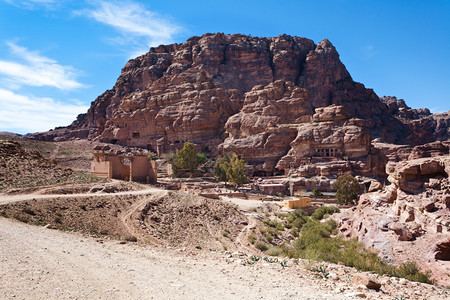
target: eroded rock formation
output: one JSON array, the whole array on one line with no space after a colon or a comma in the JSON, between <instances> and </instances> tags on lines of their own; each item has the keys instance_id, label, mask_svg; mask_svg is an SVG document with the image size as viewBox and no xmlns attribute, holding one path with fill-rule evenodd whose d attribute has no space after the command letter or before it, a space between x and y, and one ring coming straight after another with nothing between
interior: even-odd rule
<instances>
[{"instance_id":1,"label":"eroded rock formation","mask_svg":"<svg viewBox=\"0 0 450 300\"><path fill-rule=\"evenodd\" d=\"M450 155L428 157L394 163L390 162L385 170L389 173L388 180L391 184L379 191L362 195L357 207L338 216L340 225L340 230L349 237L355 237L364 243L366 247L377 249L385 260L399 263L409 260L416 261L424 269L431 269L435 278L441 283L446 283L450 282L448 270L450 266L448 262L450 255L448 239L450 232L450 213L447 201L450 197L450 185L449 181L450 169Z\"/></svg>"},{"instance_id":2,"label":"eroded rock formation","mask_svg":"<svg viewBox=\"0 0 450 300\"><path fill-rule=\"evenodd\" d=\"M32 135L29 138L59 141L74 138L86 138L129 146L142 147L162 154L177 151L186 140L195 143L200 150L213 157L225 150L233 150L254 165L255 171L264 174L280 173L301 166L314 156L350 159L350 171L376 176L385 174L382 166L387 160L380 151L371 151L370 140L378 139L380 143L401 144L411 146L449 138L449 114L431 114L427 109L415 110L408 107L404 101L391 97L379 98L373 91L354 81L342 63L334 46L327 39L315 44L312 40L284 35L272 38L264 38L216 33L190 38L185 43L159 46L145 54L129 61L124 67L114 87L101 95L93 102L87 113L79 116L70 126Z\"/></svg>"}]
</instances>

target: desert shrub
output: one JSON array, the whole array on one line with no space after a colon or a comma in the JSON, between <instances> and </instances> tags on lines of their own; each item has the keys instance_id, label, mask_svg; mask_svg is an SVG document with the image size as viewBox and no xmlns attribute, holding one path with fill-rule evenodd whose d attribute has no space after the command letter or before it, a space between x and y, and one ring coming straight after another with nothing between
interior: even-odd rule
<instances>
[{"instance_id":1,"label":"desert shrub","mask_svg":"<svg viewBox=\"0 0 450 300\"><path fill-rule=\"evenodd\" d=\"M125 240L129 242L137 242L137 238L134 236L127 236L126 238L125 236Z\"/></svg>"},{"instance_id":2,"label":"desert shrub","mask_svg":"<svg viewBox=\"0 0 450 300\"><path fill-rule=\"evenodd\" d=\"M283 249L279 247L275 246L272 246L267 249L266 254L272 256L279 256L283 254Z\"/></svg>"},{"instance_id":3,"label":"desert shrub","mask_svg":"<svg viewBox=\"0 0 450 300\"><path fill-rule=\"evenodd\" d=\"M336 212L339 212L339 208L338 208L334 206L323 206L316 209L316 210L311 216L312 218L316 220L321 220L326 214L330 215Z\"/></svg>"},{"instance_id":4,"label":"desert shrub","mask_svg":"<svg viewBox=\"0 0 450 300\"><path fill-rule=\"evenodd\" d=\"M286 217L287 223L288 221L289 226L294 227L299 229L307 222L308 218L307 213L300 209L298 209Z\"/></svg>"},{"instance_id":5,"label":"desert shrub","mask_svg":"<svg viewBox=\"0 0 450 300\"><path fill-rule=\"evenodd\" d=\"M256 240L256 236L254 234L250 234L248 237L248 239L251 244L255 244Z\"/></svg>"},{"instance_id":6,"label":"desert shrub","mask_svg":"<svg viewBox=\"0 0 450 300\"><path fill-rule=\"evenodd\" d=\"M283 231L284 229L284 228L283 224L279 223L276 224L276 229L280 231Z\"/></svg>"},{"instance_id":7,"label":"desert shrub","mask_svg":"<svg viewBox=\"0 0 450 300\"><path fill-rule=\"evenodd\" d=\"M333 187L336 191L336 197L339 203L350 204L355 204L358 197L360 191L360 187L357 179L350 175L341 175L336 181L333 185Z\"/></svg>"},{"instance_id":8,"label":"desert shrub","mask_svg":"<svg viewBox=\"0 0 450 300\"><path fill-rule=\"evenodd\" d=\"M223 237L228 237L229 236L229 232L225 231L223 231L222 234Z\"/></svg>"},{"instance_id":9,"label":"desert shrub","mask_svg":"<svg viewBox=\"0 0 450 300\"><path fill-rule=\"evenodd\" d=\"M433 284L433 280L430 279L431 273L430 271L424 272L420 272L416 263L414 262L406 262L402 264L397 268L396 273L397 277L402 277L410 280L424 283Z\"/></svg>"},{"instance_id":10,"label":"desert shrub","mask_svg":"<svg viewBox=\"0 0 450 300\"><path fill-rule=\"evenodd\" d=\"M430 274L426 272L424 273L419 271L415 263L408 262L398 267L385 263L374 251L366 250L362 244L355 239L346 240L342 236L334 237L330 237L332 232L336 229L336 223L332 220L322 223L311 218L302 228L300 237L293 242L293 248L289 253L290 257L301 258L319 261L326 261L334 263L340 262L347 266L355 268L362 271L368 271L377 273L381 275L386 274L393 276L406 278L410 280L428 283L432 283L429 276Z\"/></svg>"},{"instance_id":11,"label":"desert shrub","mask_svg":"<svg viewBox=\"0 0 450 300\"><path fill-rule=\"evenodd\" d=\"M262 251L266 251L268 250L268 246L265 242L261 241L257 241L255 244L255 246L258 250Z\"/></svg>"},{"instance_id":12,"label":"desert shrub","mask_svg":"<svg viewBox=\"0 0 450 300\"><path fill-rule=\"evenodd\" d=\"M265 239L268 241L266 242L272 243L273 239L273 236L269 233L268 232L265 236Z\"/></svg>"}]
</instances>

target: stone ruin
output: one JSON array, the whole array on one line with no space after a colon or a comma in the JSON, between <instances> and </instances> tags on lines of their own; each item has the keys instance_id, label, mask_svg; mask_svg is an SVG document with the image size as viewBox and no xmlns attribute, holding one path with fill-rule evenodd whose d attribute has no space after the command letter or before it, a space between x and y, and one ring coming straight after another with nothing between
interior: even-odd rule
<instances>
[{"instance_id":1,"label":"stone ruin","mask_svg":"<svg viewBox=\"0 0 450 300\"><path fill-rule=\"evenodd\" d=\"M137 150L127 149L126 151L118 150L111 150L109 146L96 146L94 149L94 159L91 165L91 174L101 177L108 178L149 183L157 183L157 165L156 161L149 159L147 150Z\"/></svg>"}]
</instances>

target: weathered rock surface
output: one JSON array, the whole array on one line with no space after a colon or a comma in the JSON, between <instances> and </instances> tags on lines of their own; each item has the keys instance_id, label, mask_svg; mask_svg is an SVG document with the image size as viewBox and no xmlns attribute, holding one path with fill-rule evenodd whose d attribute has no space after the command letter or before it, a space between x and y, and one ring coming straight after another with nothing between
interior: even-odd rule
<instances>
[{"instance_id":1,"label":"weathered rock surface","mask_svg":"<svg viewBox=\"0 0 450 300\"><path fill-rule=\"evenodd\" d=\"M143 147L162 154L172 152L180 148L185 141L192 141L202 150L213 156L219 154L218 149L233 149L244 157L249 157L249 149L255 149L252 161L261 172L268 173L299 167L303 160L311 158L305 151L306 146L316 147L323 140L326 145L344 147L349 157L355 157L351 171L384 175L382 169L375 171L374 164L380 169L385 158L367 158L370 139L378 138L383 142L415 145L449 138L449 114L430 114L428 110L412 110L401 100L386 96L381 101L373 91L354 81L340 60L338 52L329 40L323 40L316 45L312 40L284 35L272 38L263 38L240 35L228 35L217 33L191 38L182 44L162 45L152 49L146 54L131 60L125 65L114 87L101 95L94 101L86 114L81 114L70 126L32 135L31 138L57 141L78 138L86 138L125 145Z\"/></svg>"},{"instance_id":2,"label":"weathered rock surface","mask_svg":"<svg viewBox=\"0 0 450 300\"><path fill-rule=\"evenodd\" d=\"M437 260L442 260L449 261L450 259L450 239L448 238L437 242L436 243L432 248L430 252L431 252L431 257Z\"/></svg>"},{"instance_id":3,"label":"weathered rock surface","mask_svg":"<svg viewBox=\"0 0 450 300\"><path fill-rule=\"evenodd\" d=\"M290 147L290 144L297 134L297 129L298 125L309 121L312 113L312 107L308 100L308 94L306 90L295 86L292 82L279 80L265 86L256 86L249 92L245 94L244 104L240 112L232 116L225 125L226 130L229 135L220 147L222 151L233 151L240 154L243 159L248 163L254 165L256 173L261 172L265 174L270 174L275 168L276 164L281 157L286 154Z\"/></svg>"},{"instance_id":4,"label":"weathered rock surface","mask_svg":"<svg viewBox=\"0 0 450 300\"><path fill-rule=\"evenodd\" d=\"M333 164L339 164L339 160L343 159L358 162L350 165L353 170L358 169L361 173L370 171L370 164L368 165L369 154L370 150L370 135L367 130L363 119L354 119L343 106L332 105L324 108L317 108L312 118L313 122L299 124L296 138L291 142L289 152L277 163L277 168L282 169L286 169L297 168L306 163L328 162L330 169L333 169Z\"/></svg>"},{"instance_id":5,"label":"weathered rock surface","mask_svg":"<svg viewBox=\"0 0 450 300\"><path fill-rule=\"evenodd\" d=\"M433 272L433 277L442 284L449 284L450 280L448 259L450 254L448 239L450 232L450 211L446 201L450 198L450 185L449 181L450 169L450 156L444 155L417 159L400 162L390 162L386 169L388 180L391 184L379 191L363 194L360 199L358 207L337 216L341 232L350 237L356 237L368 248L373 248L379 251L379 255L387 261L399 263L409 260L416 261L424 270L429 269Z\"/></svg>"},{"instance_id":6,"label":"weathered rock surface","mask_svg":"<svg viewBox=\"0 0 450 300\"><path fill-rule=\"evenodd\" d=\"M381 288L382 285L375 279L368 276L364 274L356 274L352 279L352 284L356 286L362 285L368 288L369 289L373 289L377 290Z\"/></svg>"}]
</instances>

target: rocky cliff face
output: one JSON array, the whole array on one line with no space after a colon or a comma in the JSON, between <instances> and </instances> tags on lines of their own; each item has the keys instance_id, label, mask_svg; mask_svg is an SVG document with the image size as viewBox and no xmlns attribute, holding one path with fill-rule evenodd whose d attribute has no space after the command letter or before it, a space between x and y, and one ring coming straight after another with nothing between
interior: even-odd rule
<instances>
[{"instance_id":1,"label":"rocky cliff face","mask_svg":"<svg viewBox=\"0 0 450 300\"><path fill-rule=\"evenodd\" d=\"M128 62L123 69L114 87L100 96L94 101L86 114L81 115L70 126L45 133L32 135L31 139L62 140L73 138L87 138L130 146L144 147L160 154L172 152L180 148L185 141L192 141L200 149L215 157L220 151L233 150L254 164L256 169L266 174L297 167L312 157L350 157L361 163L363 169L370 169L370 140L376 138L388 143L420 144L436 140L446 140L449 136L449 115L433 116L426 110L411 110L404 102L391 97L380 100L373 91L354 81L340 60L336 48L326 39L317 44L308 39L284 35L273 38L263 38L240 35L227 35L218 33L189 38L185 43L151 48L149 52Z\"/></svg>"}]
</instances>

